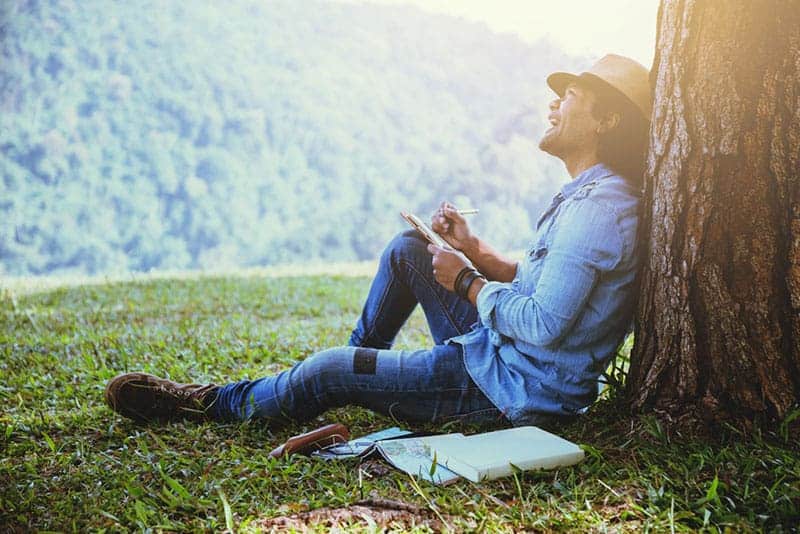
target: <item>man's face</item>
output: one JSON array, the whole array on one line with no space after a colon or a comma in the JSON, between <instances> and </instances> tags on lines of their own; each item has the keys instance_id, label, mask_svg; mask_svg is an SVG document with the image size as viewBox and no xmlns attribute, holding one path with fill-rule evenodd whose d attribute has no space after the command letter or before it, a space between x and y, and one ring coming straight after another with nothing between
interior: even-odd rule
<instances>
[{"instance_id":1,"label":"man's face","mask_svg":"<svg viewBox=\"0 0 800 534\"><path fill-rule=\"evenodd\" d=\"M569 158L592 153L597 149L599 121L591 114L595 101L595 95L591 90L576 84L569 84L566 89L562 98L557 98L550 103L550 112L548 116L551 126L545 131L539 144L539 148L565 161Z\"/></svg>"}]
</instances>

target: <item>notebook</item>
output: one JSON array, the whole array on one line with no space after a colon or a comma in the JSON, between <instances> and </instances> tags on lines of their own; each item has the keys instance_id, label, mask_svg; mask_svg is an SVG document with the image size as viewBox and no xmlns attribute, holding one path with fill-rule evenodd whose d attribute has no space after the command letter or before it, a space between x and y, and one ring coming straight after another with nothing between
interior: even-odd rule
<instances>
[{"instance_id":1,"label":"notebook","mask_svg":"<svg viewBox=\"0 0 800 534\"><path fill-rule=\"evenodd\" d=\"M525 426L468 436L458 435L441 436L436 440L429 443L431 456L437 464L474 482L493 479L513 474L515 468L520 470L545 469L571 465L580 462L584 456L583 450L577 445L534 426Z\"/></svg>"}]
</instances>

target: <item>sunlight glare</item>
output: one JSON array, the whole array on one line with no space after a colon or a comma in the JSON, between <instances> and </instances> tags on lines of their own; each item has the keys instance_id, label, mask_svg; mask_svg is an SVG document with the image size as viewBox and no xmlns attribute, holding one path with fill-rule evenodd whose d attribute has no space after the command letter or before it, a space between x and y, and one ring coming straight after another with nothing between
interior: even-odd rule
<instances>
[{"instance_id":1,"label":"sunlight glare","mask_svg":"<svg viewBox=\"0 0 800 534\"><path fill-rule=\"evenodd\" d=\"M376 3L413 5L421 9L486 23L493 31L514 33L529 43L542 38L549 38L563 48L567 53L585 55L598 58L607 53L616 53L632 57L647 67L651 66L654 54L658 0L575 0L568 2L545 2L538 0L496 0L490 3L483 0L361 0Z\"/></svg>"}]
</instances>

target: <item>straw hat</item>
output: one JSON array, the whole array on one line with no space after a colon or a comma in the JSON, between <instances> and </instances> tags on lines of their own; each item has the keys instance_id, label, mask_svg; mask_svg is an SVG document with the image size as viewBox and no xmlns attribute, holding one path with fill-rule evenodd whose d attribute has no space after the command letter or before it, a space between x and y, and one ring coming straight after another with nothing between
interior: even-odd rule
<instances>
[{"instance_id":1,"label":"straw hat","mask_svg":"<svg viewBox=\"0 0 800 534\"><path fill-rule=\"evenodd\" d=\"M649 79L649 72L643 65L629 58L613 54L609 54L597 61L589 70L578 75L564 72L557 72L549 75L546 82L559 96L563 96L566 87L571 83L581 81L612 88L623 96L640 110L645 119L649 121L652 110L652 100Z\"/></svg>"}]
</instances>

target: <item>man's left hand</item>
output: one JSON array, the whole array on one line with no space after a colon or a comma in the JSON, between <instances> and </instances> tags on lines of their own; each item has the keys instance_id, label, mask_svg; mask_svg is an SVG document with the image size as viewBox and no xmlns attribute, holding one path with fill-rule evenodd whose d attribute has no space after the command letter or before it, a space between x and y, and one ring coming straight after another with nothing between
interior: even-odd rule
<instances>
[{"instance_id":1,"label":"man's left hand","mask_svg":"<svg viewBox=\"0 0 800 534\"><path fill-rule=\"evenodd\" d=\"M454 282L459 272L465 267L472 266L471 262L467 259L465 255L459 251L448 249L444 249L430 243L426 249L432 254L432 263L434 276L438 283L450 291L454 291Z\"/></svg>"}]
</instances>

